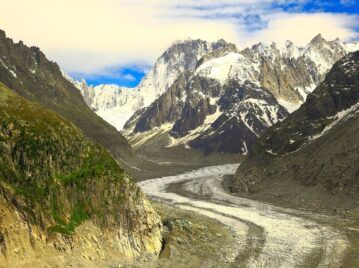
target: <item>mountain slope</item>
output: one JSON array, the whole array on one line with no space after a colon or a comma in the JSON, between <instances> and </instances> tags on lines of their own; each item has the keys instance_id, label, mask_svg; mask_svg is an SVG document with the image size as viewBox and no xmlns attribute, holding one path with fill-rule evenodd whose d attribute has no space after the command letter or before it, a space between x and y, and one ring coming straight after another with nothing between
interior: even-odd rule
<instances>
[{"instance_id":1,"label":"mountain slope","mask_svg":"<svg viewBox=\"0 0 359 268\"><path fill-rule=\"evenodd\" d=\"M14 43L11 39L7 38L4 32L0 30L0 81L22 96L30 100L39 102L46 107L57 112L73 123L82 130L85 135L107 148L117 158L131 153L131 149L125 138L110 125L90 110L84 101L79 91L68 80L64 78L57 64L48 60L42 52L38 48L25 46L22 42Z\"/></svg>"},{"instance_id":2,"label":"mountain slope","mask_svg":"<svg viewBox=\"0 0 359 268\"><path fill-rule=\"evenodd\" d=\"M284 191L280 194L289 199L296 200L304 199L302 203L309 202L314 206L326 205L334 207L344 205L354 209L358 201L359 183L359 136L359 51L346 56L335 64L322 83L308 97L305 103L295 112L286 119L270 128L261 138L244 162L237 171L232 187L234 191L274 193L278 187Z\"/></svg>"},{"instance_id":3,"label":"mountain slope","mask_svg":"<svg viewBox=\"0 0 359 268\"><path fill-rule=\"evenodd\" d=\"M194 148L202 149L207 153L215 152L246 153L248 149L260 134L269 126L278 120L283 119L287 114L286 110L279 106L274 97L269 93L259 88L253 90L254 85L250 83L242 85L235 81L223 88L217 82L188 74L180 77L171 88L152 104L139 116L135 118L134 122L130 120L125 126L125 130L133 128L133 137L142 132L145 132L157 127L161 132L161 127L169 128L168 134L172 137L168 146L175 146L185 143ZM235 132L242 136L234 136Z\"/></svg>"},{"instance_id":4,"label":"mountain slope","mask_svg":"<svg viewBox=\"0 0 359 268\"><path fill-rule=\"evenodd\" d=\"M207 153L213 152L246 154L259 136L271 125L282 120L305 100L307 95L322 79L330 66L349 51L349 45L336 40L328 42L318 34L305 48L298 48L288 41L283 47L274 43L269 45L261 44L254 45L251 49L246 49L240 52L233 46L207 53L197 64L196 68L181 75L168 90L148 107L139 111L126 123L123 133L128 137L130 141L143 144L139 139L146 140L148 135L153 136L156 131L162 136L166 133L171 141L165 146L173 146L182 145L201 150Z\"/></svg>"},{"instance_id":5,"label":"mountain slope","mask_svg":"<svg viewBox=\"0 0 359 268\"><path fill-rule=\"evenodd\" d=\"M176 42L163 53L157 60L154 66L141 82L136 88L128 88L111 85L88 86L86 82L75 81L70 78L69 79L81 92L88 106L100 116L119 130L121 130L128 119L137 111L144 107L148 106L169 88L173 83L183 72L193 70L201 58L208 53L225 48L230 49L235 49L234 45L221 40L211 43L201 40L186 40Z\"/></svg>"},{"instance_id":6,"label":"mountain slope","mask_svg":"<svg viewBox=\"0 0 359 268\"><path fill-rule=\"evenodd\" d=\"M158 254L161 247L160 238L161 225L160 220L136 184L119 166L106 150L86 139L80 130L57 114L19 96L0 82L0 209L1 213L0 230L0 265L24 266L37 264L41 266L64 266L75 263L81 266L105 266L114 261L122 261L126 258L131 258L145 252L154 254Z\"/></svg>"}]
</instances>

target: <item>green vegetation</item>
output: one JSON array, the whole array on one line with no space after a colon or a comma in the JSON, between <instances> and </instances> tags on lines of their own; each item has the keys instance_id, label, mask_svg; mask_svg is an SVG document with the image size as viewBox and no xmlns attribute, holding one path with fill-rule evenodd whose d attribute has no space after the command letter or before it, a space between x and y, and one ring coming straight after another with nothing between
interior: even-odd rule
<instances>
[{"instance_id":1,"label":"green vegetation","mask_svg":"<svg viewBox=\"0 0 359 268\"><path fill-rule=\"evenodd\" d=\"M65 175L60 175L56 177L66 185L75 184L78 186L82 185L86 179L90 178L104 175L113 176L123 175L123 170L119 167L115 161L113 161L109 155L102 157L102 161L98 161L97 155L91 154L84 161L80 169L75 170ZM103 150L102 154L107 154Z\"/></svg>"},{"instance_id":2,"label":"green vegetation","mask_svg":"<svg viewBox=\"0 0 359 268\"><path fill-rule=\"evenodd\" d=\"M115 220L120 218L119 212L124 210L128 202L136 202L137 194L129 197L129 191L136 193L137 187L126 175L109 153L99 145L94 144L85 138L80 130L57 114L48 110L36 103L28 101L10 90L0 83L0 189L13 199L20 212L33 223L46 227L49 233L73 234L77 226L87 219L98 217L101 224L110 224L102 216L116 210Z\"/></svg>"},{"instance_id":3,"label":"green vegetation","mask_svg":"<svg viewBox=\"0 0 359 268\"><path fill-rule=\"evenodd\" d=\"M49 233L59 233L63 234L70 235L74 233L76 227L78 226L84 221L90 218L88 214L82 206L78 206L73 212L68 223L64 220L54 211L52 213L53 218L57 224L48 228Z\"/></svg>"}]
</instances>

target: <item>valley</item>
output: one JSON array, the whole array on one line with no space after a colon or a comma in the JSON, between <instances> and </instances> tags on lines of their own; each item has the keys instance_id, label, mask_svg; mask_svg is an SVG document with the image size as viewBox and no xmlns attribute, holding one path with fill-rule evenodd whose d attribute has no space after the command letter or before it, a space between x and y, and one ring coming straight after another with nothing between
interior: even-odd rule
<instances>
[{"instance_id":1,"label":"valley","mask_svg":"<svg viewBox=\"0 0 359 268\"><path fill-rule=\"evenodd\" d=\"M228 263L224 263L222 267L348 267L354 267L359 264L358 259L350 252L350 248L358 244L358 236L353 235L351 242L346 234L352 232L348 228L353 221L345 222L345 226L340 226L332 223L343 221L336 217L314 212L282 207L263 202L231 195L225 189L223 181L225 175L233 175L239 164L231 164L229 165L211 166L177 175L153 179L141 182L140 186L152 199L173 205L178 208L194 212L216 220L230 228L235 233L236 245L229 254L233 256ZM207 264L204 267L215 267ZM359 230L354 228L354 234ZM344 262L348 266L343 266Z\"/></svg>"},{"instance_id":2,"label":"valley","mask_svg":"<svg viewBox=\"0 0 359 268\"><path fill-rule=\"evenodd\" d=\"M319 267L359 267L359 43L337 39L328 41L320 33L298 46L291 41L266 43L262 42L239 48L236 44L224 40L210 41L190 38L174 42L157 59L134 88L111 84L88 84L85 79L74 79L47 57L38 47L25 45L23 41L15 42L0 29L0 267L118 267L155 268Z\"/></svg>"}]
</instances>

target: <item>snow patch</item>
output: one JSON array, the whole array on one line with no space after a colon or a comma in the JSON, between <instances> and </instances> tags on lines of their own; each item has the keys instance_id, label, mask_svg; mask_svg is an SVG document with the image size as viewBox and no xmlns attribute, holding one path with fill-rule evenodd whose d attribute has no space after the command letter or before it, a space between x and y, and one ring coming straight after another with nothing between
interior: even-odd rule
<instances>
[{"instance_id":1,"label":"snow patch","mask_svg":"<svg viewBox=\"0 0 359 268\"><path fill-rule=\"evenodd\" d=\"M277 99L278 103L282 106L290 113L291 113L298 109L302 103L295 104L282 99Z\"/></svg>"},{"instance_id":2,"label":"snow patch","mask_svg":"<svg viewBox=\"0 0 359 268\"><path fill-rule=\"evenodd\" d=\"M308 142L309 140L310 142L319 138L327 133L334 127L340 123L342 123L353 117L358 114L359 114L359 102L349 108L341 111L336 114L336 115L331 118L335 120L333 121L321 131L321 133L315 135L308 138Z\"/></svg>"},{"instance_id":3,"label":"snow patch","mask_svg":"<svg viewBox=\"0 0 359 268\"><path fill-rule=\"evenodd\" d=\"M192 141L193 140L203 133L221 116L223 112L221 112L218 106L217 109L215 113L207 116L204 121L204 123L195 129L190 131L187 135L176 139L176 138L171 137L171 142L165 147L171 147L176 146L180 144L184 144L186 146L188 142Z\"/></svg>"}]
</instances>

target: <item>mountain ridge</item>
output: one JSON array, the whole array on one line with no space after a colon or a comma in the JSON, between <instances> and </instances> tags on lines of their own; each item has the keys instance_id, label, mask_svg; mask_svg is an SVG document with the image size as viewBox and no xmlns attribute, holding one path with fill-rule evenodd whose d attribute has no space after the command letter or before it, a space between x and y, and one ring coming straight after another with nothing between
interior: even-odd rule
<instances>
[{"instance_id":1,"label":"mountain ridge","mask_svg":"<svg viewBox=\"0 0 359 268\"><path fill-rule=\"evenodd\" d=\"M308 97L305 103L295 112L279 123L268 129L259 140L237 171L231 189L236 192L245 192L271 195L278 194L284 199L293 202L297 199L301 199L313 205L334 207L345 207L349 209L357 209L357 194L359 190L358 179L359 170L357 165L359 157L357 132L359 124L359 51L349 54L336 63L323 81ZM275 193L277 185L287 185L281 188L282 193Z\"/></svg>"},{"instance_id":2,"label":"mountain ridge","mask_svg":"<svg viewBox=\"0 0 359 268\"><path fill-rule=\"evenodd\" d=\"M181 73L194 69L200 59L209 52L215 51L225 47L236 47L232 44L228 43L222 39L215 42L209 42L198 39L194 40L190 40L178 41L174 43L158 58L150 72L145 76L137 87L133 88L128 88L112 85L107 85L89 86L84 82L76 81L65 75L82 93L88 106L119 130L121 130L128 119L137 111L148 106L171 86Z\"/></svg>"},{"instance_id":3,"label":"mountain ridge","mask_svg":"<svg viewBox=\"0 0 359 268\"><path fill-rule=\"evenodd\" d=\"M146 140L146 132L151 131L151 137L156 130L161 137L166 132L170 140L167 146L174 146L181 145L201 150L207 154L212 152L245 154L259 136L269 127L275 123L282 120L291 112L297 109L313 89L324 77L328 68L337 60L346 54L348 45L337 40L327 41L318 34L305 48L298 48L288 41L283 48L275 43L267 44L260 43L239 52L235 47L227 47L208 54L196 66L196 70L184 72L166 92L157 99L149 106L138 112L126 123L123 132L128 139L138 142L139 136ZM233 136L242 137L233 140ZM254 92L263 92L258 95Z\"/></svg>"},{"instance_id":4,"label":"mountain ridge","mask_svg":"<svg viewBox=\"0 0 359 268\"><path fill-rule=\"evenodd\" d=\"M72 83L65 79L59 67L56 63L49 61L39 48L35 47L28 47L21 41L15 44L12 39L7 38L4 31L0 31L0 81L22 96L30 100L39 102L46 107L57 112L73 123L83 131L85 135L106 147L118 159L127 155L132 155L131 148L126 139L112 126L91 111L84 101L82 96Z\"/></svg>"}]
</instances>

